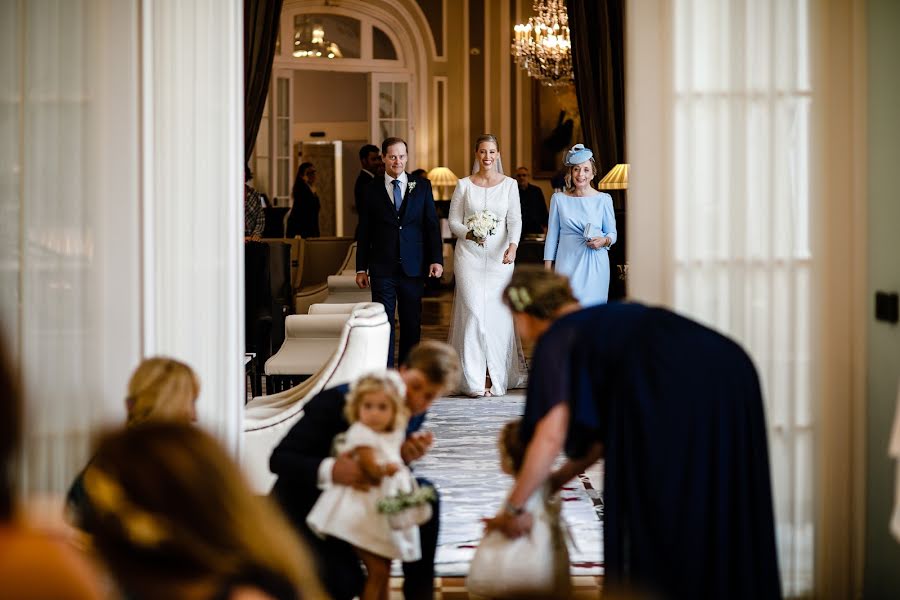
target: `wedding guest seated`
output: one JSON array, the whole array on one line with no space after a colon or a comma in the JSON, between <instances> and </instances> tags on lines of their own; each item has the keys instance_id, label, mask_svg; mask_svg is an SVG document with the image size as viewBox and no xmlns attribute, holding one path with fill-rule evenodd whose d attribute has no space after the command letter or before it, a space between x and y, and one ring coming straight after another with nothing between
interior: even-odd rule
<instances>
[{"instance_id":1,"label":"wedding guest seated","mask_svg":"<svg viewBox=\"0 0 900 600\"><path fill-rule=\"evenodd\" d=\"M244 205L245 227L244 233L245 241L259 241L265 227L265 214L263 210L264 207L260 193L250 184L253 178L252 172L249 167L245 167L245 201Z\"/></svg>"},{"instance_id":2,"label":"wedding guest seated","mask_svg":"<svg viewBox=\"0 0 900 600\"><path fill-rule=\"evenodd\" d=\"M187 364L170 358L154 357L144 359L133 373L129 381L125 401L127 416L126 426L130 427L147 421L166 420L189 423L196 420L195 403L200 391L199 378ZM85 529L85 516L92 509L84 493L83 471L76 478L68 492L66 502L67 519L78 528Z\"/></svg>"},{"instance_id":3,"label":"wedding guest seated","mask_svg":"<svg viewBox=\"0 0 900 600\"><path fill-rule=\"evenodd\" d=\"M93 461L84 472L84 489L94 510L89 518L94 544L122 591L129 599L218 600L306 600L327 597L311 568L311 558L275 506L267 498L256 496L245 482L238 467L215 439L185 422L148 422L106 435L99 441Z\"/></svg>"},{"instance_id":4,"label":"wedding guest seated","mask_svg":"<svg viewBox=\"0 0 900 600\"><path fill-rule=\"evenodd\" d=\"M307 517L323 491L337 485L364 490L378 483L372 480L349 451L332 457L332 448L335 437L350 428L344 409L350 385L344 384L321 392L304 406L304 416L298 421L274 450L270 460L270 469L278 477L272 492L295 527L304 537L318 559L319 573L330 595L336 600L349 600L363 592L364 579L359 558L352 545L336 537L318 538L307 525ZM406 386L405 405L411 416L400 452L403 462L408 464L424 455L433 443L433 433L420 430L426 411L434 400L456 384L460 369L459 360L454 350L445 343L427 341L414 346L397 372ZM439 525L439 504L435 497L432 518L420 527L421 560L403 563L405 598L433 598L434 563ZM423 487L431 485L425 480L417 477L417 483Z\"/></svg>"},{"instance_id":5,"label":"wedding guest seated","mask_svg":"<svg viewBox=\"0 0 900 600\"><path fill-rule=\"evenodd\" d=\"M104 597L93 570L73 549L62 541L36 529L21 513L15 501L17 493L15 475L21 471L16 461L22 436L21 420L22 408L14 368L5 355L5 346L0 345L0 598L23 600L96 600Z\"/></svg>"}]
</instances>

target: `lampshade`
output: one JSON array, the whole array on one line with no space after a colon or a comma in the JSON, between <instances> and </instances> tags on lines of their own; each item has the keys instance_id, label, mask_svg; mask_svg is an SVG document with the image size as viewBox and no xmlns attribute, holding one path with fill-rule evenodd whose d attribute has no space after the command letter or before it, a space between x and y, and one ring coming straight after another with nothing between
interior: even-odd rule
<instances>
[{"instance_id":1,"label":"lampshade","mask_svg":"<svg viewBox=\"0 0 900 600\"><path fill-rule=\"evenodd\" d=\"M458 180L457 176L447 167L436 167L429 171L427 177L431 182L433 186L454 186L457 184Z\"/></svg>"},{"instance_id":2,"label":"lampshade","mask_svg":"<svg viewBox=\"0 0 900 600\"><path fill-rule=\"evenodd\" d=\"M629 164L618 164L606 174L598 184L598 189L627 189L628 185L628 178Z\"/></svg>"}]
</instances>

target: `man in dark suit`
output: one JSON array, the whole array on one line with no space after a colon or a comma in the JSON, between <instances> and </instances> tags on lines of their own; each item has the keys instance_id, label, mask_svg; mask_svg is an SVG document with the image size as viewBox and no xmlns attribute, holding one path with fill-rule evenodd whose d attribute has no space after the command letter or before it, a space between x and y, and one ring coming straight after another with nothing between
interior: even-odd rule
<instances>
[{"instance_id":1,"label":"man in dark suit","mask_svg":"<svg viewBox=\"0 0 900 600\"><path fill-rule=\"evenodd\" d=\"M366 187L361 207L358 234L356 283L361 288L371 287L373 301L383 304L389 318L393 321L396 306L399 313L400 334L399 347L399 362L403 362L410 349L420 340L422 299L426 277L440 278L443 271L442 242L430 182L426 180L413 180L405 171L408 156L406 142L399 138L388 138L381 144L386 171L382 179L377 178ZM387 366L393 366L394 330L392 326Z\"/></svg>"},{"instance_id":2,"label":"man in dark suit","mask_svg":"<svg viewBox=\"0 0 900 600\"><path fill-rule=\"evenodd\" d=\"M317 558L319 574L330 594L336 600L350 599L362 593L364 579L359 558L350 544L334 537L319 538L307 527L306 518L323 490L332 485L348 485L363 489L372 484L349 453L331 457L334 438L350 428L344 413L345 399L349 386L345 384L320 392L304 406L304 415L292 428L275 449L270 459L270 470L278 477L272 493L296 528L303 536ZM434 400L448 389L456 385L460 369L458 357L452 347L441 342L427 341L413 348L406 363L399 368L399 373L406 385L406 404L412 416L400 454L407 464L426 454L433 441L433 433L420 430L425 412ZM435 499L432 519L420 527L421 560L404 564L404 595L407 600L433 598L434 561L439 527L439 505ZM419 478L419 485L430 485L427 481Z\"/></svg>"},{"instance_id":3,"label":"man in dark suit","mask_svg":"<svg viewBox=\"0 0 900 600\"><path fill-rule=\"evenodd\" d=\"M518 185L522 219L522 234L541 234L546 233L548 225L548 211L542 190L529 182L529 171L527 167L521 166L516 169L515 177Z\"/></svg>"},{"instance_id":4,"label":"man in dark suit","mask_svg":"<svg viewBox=\"0 0 900 600\"><path fill-rule=\"evenodd\" d=\"M383 166L379 148L372 144L366 144L359 151L359 157L361 168L354 186L354 207L357 215L359 215L366 186L370 184L377 176L383 170ZM359 226L357 223L357 231L355 237L358 240L358 230Z\"/></svg>"}]
</instances>

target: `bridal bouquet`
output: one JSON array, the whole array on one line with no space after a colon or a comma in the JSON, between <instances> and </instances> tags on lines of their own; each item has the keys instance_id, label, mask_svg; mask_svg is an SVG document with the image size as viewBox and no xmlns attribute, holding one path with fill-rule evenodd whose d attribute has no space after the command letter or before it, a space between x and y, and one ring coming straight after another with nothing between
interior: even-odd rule
<instances>
[{"instance_id":1,"label":"bridal bouquet","mask_svg":"<svg viewBox=\"0 0 900 600\"><path fill-rule=\"evenodd\" d=\"M489 236L494 234L499 223L499 219L492 211L485 209L466 217L464 223L475 239L480 242L485 240Z\"/></svg>"}]
</instances>

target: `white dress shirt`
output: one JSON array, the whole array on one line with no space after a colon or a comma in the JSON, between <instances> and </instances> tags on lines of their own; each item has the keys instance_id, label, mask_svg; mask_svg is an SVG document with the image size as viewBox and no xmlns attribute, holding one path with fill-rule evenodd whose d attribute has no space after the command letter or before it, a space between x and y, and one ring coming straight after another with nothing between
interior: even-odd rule
<instances>
[{"instance_id":1,"label":"white dress shirt","mask_svg":"<svg viewBox=\"0 0 900 600\"><path fill-rule=\"evenodd\" d=\"M393 203L394 199L393 192L393 185L394 177L385 172L384 179L385 177L385 187L389 197ZM404 171L397 179L399 179L401 183L401 198L405 200L407 193L408 176Z\"/></svg>"}]
</instances>

